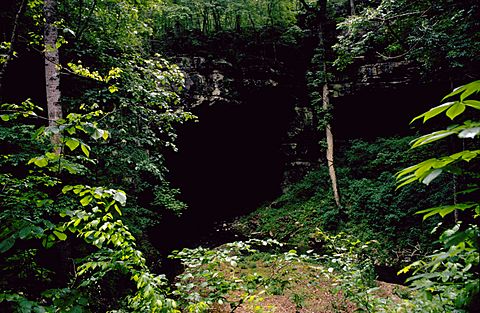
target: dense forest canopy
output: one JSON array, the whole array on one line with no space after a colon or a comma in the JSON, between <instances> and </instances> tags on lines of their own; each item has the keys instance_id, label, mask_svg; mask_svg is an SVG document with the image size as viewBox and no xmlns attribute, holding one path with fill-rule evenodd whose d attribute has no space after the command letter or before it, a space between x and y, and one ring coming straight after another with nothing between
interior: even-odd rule
<instances>
[{"instance_id":1,"label":"dense forest canopy","mask_svg":"<svg viewBox=\"0 0 480 313\"><path fill-rule=\"evenodd\" d=\"M475 312L479 289L478 172L480 25L480 4L473 0L328 0L2 0L0 8L0 312L232 312L246 308L253 312L263 312L262 299L286 294L297 313L311 301L331 297L326 307L313 306L313 310L352 312L356 309L371 312ZM226 223L212 207L208 203L216 201L230 208L265 201L261 207L231 224L247 240L225 243L214 229L208 230L221 246L170 251L190 230L161 223L165 217L186 215L192 202L170 179L177 173L208 187L214 177L242 178L242 166L218 175L203 170L201 179L194 180L195 169L170 167L167 158L177 152L178 137L210 112L229 112L230 121L216 113L226 126L238 127L232 146L242 142L242 149L257 148L262 139L276 142L251 153L272 171L281 171L282 166L309 164L309 174L286 185L279 195L281 173L265 172L278 178L273 187L263 178L233 184L221 181L216 192L235 196L230 200L219 194L201 203L192 227L210 227L215 222ZM445 119L435 129L427 122L423 137L345 138L337 142L334 127L352 127L349 121L335 119L335 105L341 101L336 88L347 83L357 86L344 98L353 99L359 94L409 90L403 85L438 86L436 104L423 104L431 108L411 122ZM396 269L407 275L412 288L399 287L395 296L381 298L375 278L380 268ZM371 84L363 69L373 64L408 66L414 73L399 73L414 79L395 80L397 76L373 75L384 84ZM381 116L367 103L358 103L366 115L393 121L394 116ZM415 115L411 106L391 101L392 111ZM304 286L313 291L326 283L329 296L309 295ZM220 154L213 139L222 137L222 128L206 147ZM198 95L200 83L213 90L209 96ZM203 68L191 76L195 59ZM265 159L283 152L282 161ZM411 93L412 103L420 96ZM199 98L207 104L194 105ZM410 142L415 149L406 153Z\"/></svg>"}]
</instances>

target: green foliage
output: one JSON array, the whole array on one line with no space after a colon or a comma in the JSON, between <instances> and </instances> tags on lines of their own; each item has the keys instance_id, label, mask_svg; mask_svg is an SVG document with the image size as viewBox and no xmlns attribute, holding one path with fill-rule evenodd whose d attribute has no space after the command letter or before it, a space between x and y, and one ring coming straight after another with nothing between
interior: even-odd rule
<instances>
[{"instance_id":1,"label":"green foliage","mask_svg":"<svg viewBox=\"0 0 480 313\"><path fill-rule=\"evenodd\" d=\"M472 215L474 220L479 216L480 210L475 195L478 188L473 180L474 188L465 192L473 201L459 203L455 201L453 205L445 205L422 210L416 213L424 214L424 219L437 214L444 218L455 211L455 225L443 232L439 239L442 247L433 254L429 255L426 259L417 261L404 268L401 272L406 272L415 267L414 275L409 280L414 290L419 290L422 300L429 303L432 312L455 311L461 312L467 309L479 292L478 266L480 262L479 245L480 233L477 225L472 222ZM443 172L451 172L457 174L469 174L460 166L465 162L469 163L476 161L477 151L464 150L448 156L428 160L398 172L397 177L400 187L413 182L419 181L427 185ZM452 120L464 111L466 102L472 103L471 108L480 109L474 104L479 101L468 99L480 91L479 80L456 89L444 98L459 97L460 101L449 102L436 107L414 119L424 117L424 122L444 112ZM466 121L462 127L456 126L450 127L447 132L437 131L421 137L412 142L412 148L424 147L423 145L446 137L454 134L461 138L474 140L478 133L476 132L477 122ZM466 211L471 214L463 214L469 223L465 225L458 219L460 211ZM459 105L463 109L458 109Z\"/></svg>"},{"instance_id":2,"label":"green foliage","mask_svg":"<svg viewBox=\"0 0 480 313\"><path fill-rule=\"evenodd\" d=\"M83 309L72 301L72 293L83 294L84 290L97 288L98 281L113 270L129 275L136 284L137 292L127 300L128 306L135 312L175 312L176 303L165 296L166 282L164 276L154 275L148 271L145 259L136 247L135 239L119 217L123 214L119 206L126 204L126 195L124 191L83 185L67 185L62 188L63 193L73 192L74 197L67 197L69 205L63 208L57 197L52 197L52 192L62 185L61 180L52 175L59 175L64 167L71 174L78 173L60 165L67 158L63 153L57 154L46 151L43 156L32 158L27 164L35 164L39 169L37 175L33 169L26 178L17 178L12 174L1 174L6 183L2 193L2 222L0 252L3 254L13 248L16 240L40 239L44 248L50 248L59 242L69 239L68 233L76 234L86 242L98 248L96 252L85 257L77 265L75 275L81 279L72 283L64 292L60 289L53 289L42 292L42 301L38 302L28 300L17 293L4 294L1 301L16 302L18 310L22 311L24 307L38 307L38 310L48 312L60 308L66 312ZM101 138L106 141L109 137L108 132L97 127L97 123L91 119L99 116L101 112L97 111L81 115L70 113L64 121L59 121L58 125L36 131L34 137L41 139L57 133L61 134L62 152L66 146L73 152L78 147L87 147L82 150L88 160L90 148L74 135L88 134L94 140ZM60 212L60 216L69 219L65 222L56 218L51 222L54 212ZM77 197L81 208L74 209L76 205L71 202ZM37 210L18 210L24 205ZM88 308L88 302L83 300L82 307ZM52 212L44 208L55 208ZM44 174L44 169L50 170ZM23 191L18 187L23 185Z\"/></svg>"},{"instance_id":3,"label":"green foliage","mask_svg":"<svg viewBox=\"0 0 480 313\"><path fill-rule=\"evenodd\" d=\"M475 12L479 10L478 3L471 1L454 2L446 0L432 2L428 1L397 1L385 0L378 2L374 2L360 10L359 14L348 17L337 26L341 32L334 47L337 57L334 63L338 69L344 69L354 62L356 58L365 58L369 61L381 60L414 60L421 64L426 71L433 71L437 68L445 69L444 64L450 74L452 69L465 68L476 63L478 47L478 19Z\"/></svg>"},{"instance_id":4,"label":"green foliage","mask_svg":"<svg viewBox=\"0 0 480 313\"><path fill-rule=\"evenodd\" d=\"M174 252L171 258L180 259L186 270L175 278L176 289L173 293L178 296L182 307L186 308L187 312L206 312L216 304L229 304L232 313L241 305L248 303L260 303L264 294L282 295L293 281L291 274L292 268L301 262L305 262L310 265L318 261L318 257L310 251L305 254L298 254L296 250L291 249L286 252L283 244L271 239L260 240L256 239L251 240L228 243L214 249L206 249L201 247L193 249L186 249ZM256 267L257 262L261 262L269 271ZM260 307L255 306L255 312L260 312Z\"/></svg>"},{"instance_id":5,"label":"green foliage","mask_svg":"<svg viewBox=\"0 0 480 313\"><path fill-rule=\"evenodd\" d=\"M347 298L352 301L358 306L358 310L364 312L377 312L382 307L386 307L386 299L381 298L373 293L379 289L375 281L374 260L372 256L378 251L378 241L371 241L363 242L351 235L341 232L335 235L330 235L318 229L312 236L314 241L321 246L322 252L322 258L325 263L323 272L327 275L332 277L336 280L335 285L335 291L340 292ZM339 310L344 310L346 303L333 303L334 309Z\"/></svg>"},{"instance_id":6,"label":"green foliage","mask_svg":"<svg viewBox=\"0 0 480 313\"><path fill-rule=\"evenodd\" d=\"M144 230L159 219L149 209L161 210L170 209L178 212L186 206L174 198L179 193L164 180L163 151L167 148L174 148L175 133L174 124L194 117L180 108L179 94L184 82L183 75L178 68L157 56L145 57L127 45L141 46L144 38L137 34L139 15L134 14L137 4L124 3L123 20L113 19L105 5L112 9L120 3L114 1L93 1L88 3L91 16L86 17L82 7L63 12L72 3L63 1L60 12L76 31L65 34L78 36L75 44L62 47L73 60L80 58L86 62L73 62L57 66L69 76L63 81L65 90L62 100L66 117L53 126L36 127L44 117L37 115L38 109L29 99L20 104L2 104L0 135L2 154L0 178L2 182L0 220L0 264L8 269L0 281L3 290L9 290L1 300L14 304L6 306L20 310L25 306L41 311L83 312L109 310L122 306L130 312L175 312L175 301L168 299L165 277L149 272L143 254L137 249L135 240L126 223L130 224L137 233ZM32 271L23 271L20 257L26 246L29 252L37 239L49 251L63 250L58 259L50 260L47 252L30 254L32 264L46 264L47 268L40 266ZM124 285L114 299L90 301L103 292L117 275L128 277L137 290ZM95 32L103 18L110 22L101 27L123 37L117 41ZM126 194L118 189L127 185L134 196L124 216L119 204L125 204ZM155 189L155 200L138 201L141 191ZM32 5L26 14L35 14L35 20L41 19L41 10ZM60 135L61 140L58 147L52 147L49 139L54 134ZM121 58L111 57L108 51L111 47L124 53ZM108 185L112 188L88 187L91 183ZM19 273L28 276L24 284L19 284ZM70 233L76 233L85 243L78 242ZM62 187L65 192L72 188L73 194L62 194ZM70 271L68 267L73 262L75 268ZM130 30L123 29L130 24ZM83 45L82 51L76 50Z\"/></svg>"},{"instance_id":7,"label":"green foliage","mask_svg":"<svg viewBox=\"0 0 480 313\"><path fill-rule=\"evenodd\" d=\"M432 236L426 231L438 222L435 218L421 223L421 218L413 214L423 208L433 206L437 203L449 199L453 187L447 179L433 183L439 190L435 192L422 186L410 186L406 189L396 190L395 173L410 162L420 160L431 155L428 151L417 153L404 152L413 137L403 138L380 138L374 141L354 140L338 150L339 157L337 168L339 179L339 185L344 195L343 211L339 212L331 196L327 167L323 167L311 172L300 182L291 186L281 197L244 218L237 225L240 230L248 234L256 234L272 236L278 240L305 247L312 245L310 234L314 233L318 227L326 231L341 231L354 234L364 242L375 239L379 241L379 249L376 254L376 263L398 264L400 262L411 262L412 258L432 248Z\"/></svg>"},{"instance_id":8,"label":"green foliage","mask_svg":"<svg viewBox=\"0 0 480 313\"><path fill-rule=\"evenodd\" d=\"M288 26L293 24L295 20L296 2L291 0L282 0L278 1L266 0L255 1L249 0L244 1L234 0L212 0L202 1L198 0L192 1L180 0L182 1L166 1L162 6L162 14L157 21L157 33L161 38L161 33L172 31L176 32L197 30L206 33L225 30L234 30L238 31L244 28L253 29L269 26Z\"/></svg>"}]
</instances>

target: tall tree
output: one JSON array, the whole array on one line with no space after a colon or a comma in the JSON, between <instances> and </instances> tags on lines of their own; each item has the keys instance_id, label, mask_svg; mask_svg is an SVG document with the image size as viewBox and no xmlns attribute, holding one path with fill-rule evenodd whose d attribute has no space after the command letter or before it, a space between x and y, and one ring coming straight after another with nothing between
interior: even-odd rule
<instances>
[{"instance_id":1,"label":"tall tree","mask_svg":"<svg viewBox=\"0 0 480 313\"><path fill-rule=\"evenodd\" d=\"M46 95L49 125L50 126L56 126L58 120L62 118L62 109L60 101L61 92L60 91L60 82L59 63L60 65L59 51L57 46L58 36L58 29L56 24L57 20L57 5L56 0L45 0L44 3L45 25L44 31L45 71ZM59 148L61 139L59 134L57 133L52 136L51 141L55 147L54 150L56 154L60 154L60 148Z\"/></svg>"},{"instance_id":2,"label":"tall tree","mask_svg":"<svg viewBox=\"0 0 480 313\"><path fill-rule=\"evenodd\" d=\"M340 195L337 182L334 159L334 138L330 121L329 114L331 107L329 92L328 81L329 71L328 73L327 44L326 40L327 34L326 30L327 26L327 0L318 0L315 6L311 6L303 0L300 1L307 13L313 16L314 21L313 29L317 32L318 40L318 44L314 55L312 59L312 64L315 69L310 74L311 99L313 104L320 113L319 119L323 121L320 126L324 128L327 146L326 153L326 157L334 198L337 205L340 209L341 204L340 199ZM321 99L321 111L320 104Z\"/></svg>"},{"instance_id":3,"label":"tall tree","mask_svg":"<svg viewBox=\"0 0 480 313\"><path fill-rule=\"evenodd\" d=\"M327 21L326 11L327 5L327 0L319 1L319 44L318 48L323 55L322 60L323 79L322 94L322 107L325 113L331 110L328 83L328 78L326 44L326 30L325 32ZM327 144L326 156L329 173L332 185L332 189L335 201L338 207L341 206L334 161L334 138L330 121L327 119L325 122L325 132Z\"/></svg>"}]
</instances>

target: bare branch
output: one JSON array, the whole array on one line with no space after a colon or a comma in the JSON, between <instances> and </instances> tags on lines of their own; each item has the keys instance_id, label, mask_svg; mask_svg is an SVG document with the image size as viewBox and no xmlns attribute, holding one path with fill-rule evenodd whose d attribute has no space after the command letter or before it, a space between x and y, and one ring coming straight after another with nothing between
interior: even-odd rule
<instances>
[{"instance_id":1,"label":"bare branch","mask_svg":"<svg viewBox=\"0 0 480 313\"><path fill-rule=\"evenodd\" d=\"M17 33L20 16L25 8L25 0L21 0L23 1L21 2L18 10L15 17L11 36L9 49L6 54L6 57L5 61L1 64L0 73L0 92L1 90L3 77L5 73L8 64L12 58L14 54L14 48L17 38Z\"/></svg>"}]
</instances>

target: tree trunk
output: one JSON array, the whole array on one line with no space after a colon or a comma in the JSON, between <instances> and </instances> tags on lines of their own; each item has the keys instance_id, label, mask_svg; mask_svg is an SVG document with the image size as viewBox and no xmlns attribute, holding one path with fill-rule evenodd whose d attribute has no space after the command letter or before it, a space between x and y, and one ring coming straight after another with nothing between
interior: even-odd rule
<instances>
[{"instance_id":1,"label":"tree trunk","mask_svg":"<svg viewBox=\"0 0 480 313\"><path fill-rule=\"evenodd\" d=\"M350 0L350 15L354 15L356 14L355 7L355 2L354 0Z\"/></svg>"},{"instance_id":2,"label":"tree trunk","mask_svg":"<svg viewBox=\"0 0 480 313\"><path fill-rule=\"evenodd\" d=\"M326 156L328 169L335 201L337 206L339 207L341 206L340 201L340 197L338 188L337 183L336 173L334 163L334 144L333 135L329 121L325 127L327 146ZM322 95L322 103L324 111L326 112L330 109L329 92L328 85L326 82L323 86Z\"/></svg>"},{"instance_id":3,"label":"tree trunk","mask_svg":"<svg viewBox=\"0 0 480 313\"><path fill-rule=\"evenodd\" d=\"M59 58L59 52L57 46L58 30L55 24L56 20L56 0L44 0L45 26L44 33L45 55L45 71L46 95L49 126L56 126L58 120L62 118L62 109L60 101L60 77L58 67L60 63ZM61 149L61 138L59 133L52 135L51 141L54 146L54 152L60 155Z\"/></svg>"},{"instance_id":4,"label":"tree trunk","mask_svg":"<svg viewBox=\"0 0 480 313\"><path fill-rule=\"evenodd\" d=\"M240 14L236 14L235 19L235 30L236 32L240 32L241 30L241 18Z\"/></svg>"},{"instance_id":5,"label":"tree trunk","mask_svg":"<svg viewBox=\"0 0 480 313\"><path fill-rule=\"evenodd\" d=\"M324 1L318 1L319 15L319 46L323 54L322 61L323 78L322 99L322 107L324 112L328 112L331 107L329 95L328 82L327 53L327 48L325 40L327 19L326 15L327 1L323 0ZM326 156L330 179L331 179L332 189L337 207L340 209L341 206L336 174L334 163L334 143L332 129L329 121L326 121L325 130L327 146Z\"/></svg>"}]
</instances>

